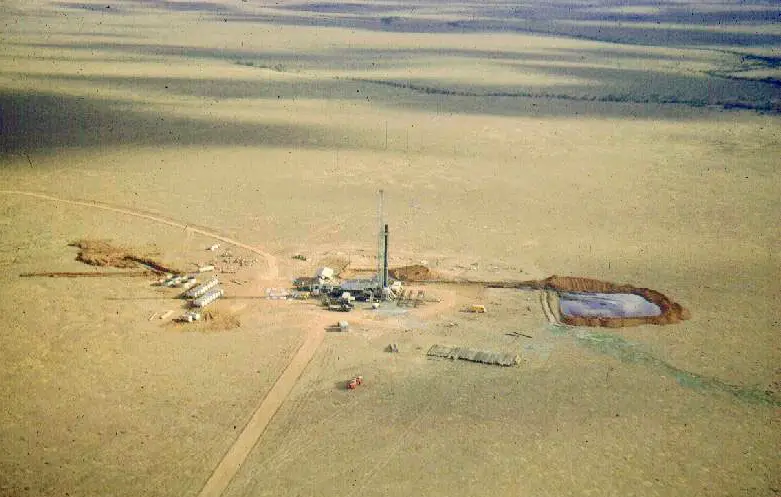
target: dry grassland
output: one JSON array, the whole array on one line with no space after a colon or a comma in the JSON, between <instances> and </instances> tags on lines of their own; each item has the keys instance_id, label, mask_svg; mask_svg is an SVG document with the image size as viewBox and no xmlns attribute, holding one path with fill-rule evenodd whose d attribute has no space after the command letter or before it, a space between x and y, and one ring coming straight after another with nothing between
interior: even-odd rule
<instances>
[{"instance_id":1,"label":"dry grassland","mask_svg":"<svg viewBox=\"0 0 781 497\"><path fill-rule=\"evenodd\" d=\"M351 2L3 1L0 52L0 496L103 495L196 496L307 337L342 318L310 303L258 298L327 261L345 261L353 268L374 266L377 189L386 190L392 266L425 262L437 273L484 280L533 280L555 275L580 276L656 289L691 310L691 319L672 325L603 330L551 325L543 314L537 292L415 283L438 300L416 309L355 310L350 333L329 333L223 494L228 497L269 495L776 496L781 492L779 407L781 403L780 280L781 144L778 6L760 2L627 4L552 1L544 4ZM227 297L216 310L219 326L188 328L148 317L185 304L144 278L19 278L21 272L88 271L68 242L92 238L144 250L171 267L194 268L216 256L204 249L212 244L258 262L223 276ZM521 354L521 366L504 368L424 357L434 343ZM343 381L362 373L365 384L348 393ZM460 312L471 303L486 304L486 315ZM399 354L384 352L388 343L399 344Z\"/></svg>"}]
</instances>

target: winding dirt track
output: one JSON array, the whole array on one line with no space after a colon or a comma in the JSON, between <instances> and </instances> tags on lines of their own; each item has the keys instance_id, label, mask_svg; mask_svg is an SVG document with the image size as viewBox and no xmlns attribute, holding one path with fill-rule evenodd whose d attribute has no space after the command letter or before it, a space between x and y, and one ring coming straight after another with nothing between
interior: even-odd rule
<instances>
[{"instance_id":1,"label":"winding dirt track","mask_svg":"<svg viewBox=\"0 0 781 497\"><path fill-rule=\"evenodd\" d=\"M252 246L208 230L183 223L160 216L139 211L113 206L100 202L71 200L34 192L11 190L0 190L0 194L19 195L55 202L97 209L128 215L187 230L213 238L234 246L242 248L264 257L268 270L268 277L272 279L279 277L279 271L276 259L273 255Z\"/></svg>"},{"instance_id":2,"label":"winding dirt track","mask_svg":"<svg viewBox=\"0 0 781 497\"><path fill-rule=\"evenodd\" d=\"M260 403L238 437L212 473L199 494L199 497L220 497L261 437L273 417L290 393L304 370L310 362L325 337L325 322L326 316L310 323L309 331L302 344L286 368ZM95 202L70 200L33 192L0 190L1 194L20 195L50 201L98 209L138 217L174 227L188 229L194 232L211 237L232 245L246 249L262 256L266 259L270 278L278 278L278 267L275 257L264 251L238 241L201 228L194 227L159 216Z\"/></svg>"}]
</instances>

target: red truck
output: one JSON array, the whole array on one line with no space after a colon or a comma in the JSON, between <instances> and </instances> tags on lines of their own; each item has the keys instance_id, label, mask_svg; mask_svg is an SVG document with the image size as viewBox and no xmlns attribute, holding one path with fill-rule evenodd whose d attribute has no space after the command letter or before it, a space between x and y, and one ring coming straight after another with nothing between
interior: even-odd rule
<instances>
[{"instance_id":1,"label":"red truck","mask_svg":"<svg viewBox=\"0 0 781 497\"><path fill-rule=\"evenodd\" d=\"M357 386L362 385L363 380L363 376L356 376L347 382L346 388L349 390L353 390L357 388Z\"/></svg>"}]
</instances>

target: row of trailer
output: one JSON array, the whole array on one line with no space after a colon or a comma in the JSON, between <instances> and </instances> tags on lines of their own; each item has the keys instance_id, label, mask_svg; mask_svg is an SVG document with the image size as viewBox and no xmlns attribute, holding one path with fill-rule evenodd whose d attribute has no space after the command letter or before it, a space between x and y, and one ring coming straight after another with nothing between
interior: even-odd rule
<instances>
[{"instance_id":1,"label":"row of trailer","mask_svg":"<svg viewBox=\"0 0 781 497\"><path fill-rule=\"evenodd\" d=\"M173 275L158 282L159 285L171 288L181 288L185 290L182 297L189 300L191 309L184 313L178 320L184 322L191 322L201 320L201 315L200 310L224 296L224 290L220 287L220 283L217 277L213 277L206 281L199 284L195 275Z\"/></svg>"},{"instance_id":2,"label":"row of trailer","mask_svg":"<svg viewBox=\"0 0 781 497\"><path fill-rule=\"evenodd\" d=\"M211 279L187 290L183 296L187 299L191 299L191 306L197 308L201 308L205 307L224 296L224 291L219 285L219 281L217 277L212 277Z\"/></svg>"}]
</instances>

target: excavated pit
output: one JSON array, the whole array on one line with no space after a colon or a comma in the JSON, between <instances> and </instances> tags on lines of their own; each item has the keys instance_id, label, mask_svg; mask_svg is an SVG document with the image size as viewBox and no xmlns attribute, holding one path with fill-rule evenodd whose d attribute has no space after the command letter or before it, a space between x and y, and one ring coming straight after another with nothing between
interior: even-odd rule
<instances>
[{"instance_id":1,"label":"excavated pit","mask_svg":"<svg viewBox=\"0 0 781 497\"><path fill-rule=\"evenodd\" d=\"M640 288L627 284L617 284L588 278L551 276L545 279L524 282L519 286L555 292L558 296L558 318L565 324L577 326L607 327L612 328L634 326L645 324L666 325L690 319L690 311L659 292L646 288Z\"/></svg>"}]
</instances>

